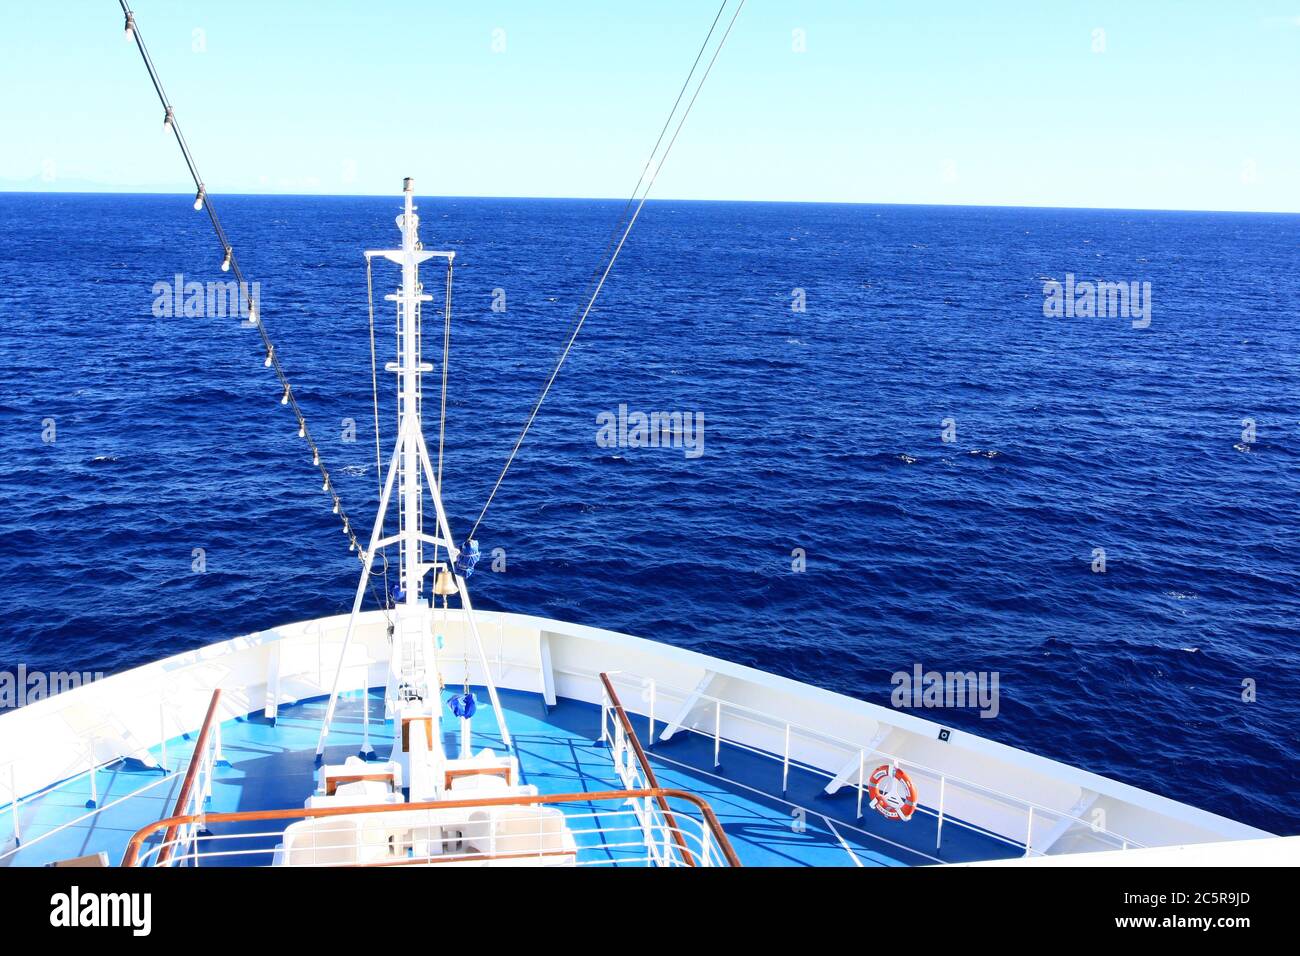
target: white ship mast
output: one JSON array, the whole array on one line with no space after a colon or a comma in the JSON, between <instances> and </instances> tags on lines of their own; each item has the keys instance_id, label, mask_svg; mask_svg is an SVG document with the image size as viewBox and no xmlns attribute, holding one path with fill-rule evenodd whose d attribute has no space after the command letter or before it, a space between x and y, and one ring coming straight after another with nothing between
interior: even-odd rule
<instances>
[{"instance_id":1,"label":"white ship mast","mask_svg":"<svg viewBox=\"0 0 1300 956\"><path fill-rule=\"evenodd\" d=\"M442 257L450 270L455 252L424 251L418 237L419 220L413 201L413 180L404 179L404 212L396 220L402 235L401 250L366 251L367 259L379 256L400 265L402 281L401 290L383 297L397 305L397 339L400 362L386 367L397 374L397 412L399 432L403 422L409 422L405 441L399 433L397 469L400 504L399 510L400 564L398 603L412 611L422 604L423 579L427 570L422 561L422 514L423 492L420 472L422 433L421 328L422 304L432 300L419 281L419 265L431 258ZM431 495L440 518L442 511L439 489L431 476ZM452 553L454 546L450 540L437 540L433 540ZM419 440L410 440L412 430L417 434ZM440 520L437 531L443 532L444 522Z\"/></svg>"},{"instance_id":2,"label":"white ship mast","mask_svg":"<svg viewBox=\"0 0 1300 956\"><path fill-rule=\"evenodd\" d=\"M376 556L384 546L400 545L400 573L394 601L389 677L386 694L386 711L390 717L416 718L435 715L440 704L440 685L431 631L432 612L426 601L425 575L432 570L444 571L445 590L457 592L505 745L513 746L479 634L460 559L462 553L453 540L443 505L438 474L434 469L422 431L422 373L434 369L420 359L421 304L432 300L420 284L419 265L433 258L443 259L448 270L447 307L449 315L451 290L450 274L455 252L425 250L418 237L419 220L413 200L413 179L404 179L404 211L395 219L402 236L401 249L365 251L367 262L380 257L401 267L401 288L384 299L396 303L398 362L385 366L397 375L398 430L369 543L362 555L363 567L316 751L318 762L323 755L329 728L335 712L342 674ZM398 490L398 533L384 537L385 519L396 483ZM435 535L423 531L425 484L436 520ZM448 564L423 561L424 544L445 550ZM373 752L368 740L368 704L363 701L367 715L365 753ZM468 720L462 725L462 739L468 741Z\"/></svg>"}]
</instances>

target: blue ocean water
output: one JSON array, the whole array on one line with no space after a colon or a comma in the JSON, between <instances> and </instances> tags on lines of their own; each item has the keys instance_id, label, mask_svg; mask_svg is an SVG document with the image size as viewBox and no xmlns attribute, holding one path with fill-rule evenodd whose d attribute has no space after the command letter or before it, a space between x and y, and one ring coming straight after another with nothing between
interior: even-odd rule
<instances>
[{"instance_id":1,"label":"blue ocean water","mask_svg":"<svg viewBox=\"0 0 1300 956\"><path fill-rule=\"evenodd\" d=\"M660 201L650 203L479 535L485 553L504 547L507 570L474 575L478 604L589 623L689 647L888 705L895 671L998 671L999 716L949 709L939 720L1282 833L1300 832L1299 532L1300 216ZM0 667L113 671L251 630L348 609L358 571L256 340L235 318L154 318L155 282L225 279L207 221L183 196L0 195ZM458 251L445 491L454 531L468 531L547 372L622 202L429 198L421 204L425 245ZM222 215L348 510L368 527L376 496L363 250L394 243L395 198L219 197ZM1126 318L1044 317L1043 281L1076 278L1151 282L1152 324L1139 330ZM704 450L600 447L597 415L629 410L704 413ZM391 353L391 316L381 299L381 357ZM384 379L383 437L392 438L391 380ZM193 548L205 550L206 573L191 572ZM390 291L394 275L379 271L376 294ZM346 418L357 421L357 441L342 441Z\"/></svg>"}]
</instances>

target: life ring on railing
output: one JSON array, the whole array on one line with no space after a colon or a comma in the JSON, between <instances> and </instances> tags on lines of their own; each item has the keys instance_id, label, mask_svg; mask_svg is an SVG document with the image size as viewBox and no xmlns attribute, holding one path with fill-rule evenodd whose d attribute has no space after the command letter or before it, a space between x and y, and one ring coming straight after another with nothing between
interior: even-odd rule
<instances>
[{"instance_id":1,"label":"life ring on railing","mask_svg":"<svg viewBox=\"0 0 1300 956\"><path fill-rule=\"evenodd\" d=\"M869 779L868 793L870 798L870 806L889 819L909 821L917 807L917 790L910 778L902 769L890 764L884 764L874 770Z\"/></svg>"}]
</instances>

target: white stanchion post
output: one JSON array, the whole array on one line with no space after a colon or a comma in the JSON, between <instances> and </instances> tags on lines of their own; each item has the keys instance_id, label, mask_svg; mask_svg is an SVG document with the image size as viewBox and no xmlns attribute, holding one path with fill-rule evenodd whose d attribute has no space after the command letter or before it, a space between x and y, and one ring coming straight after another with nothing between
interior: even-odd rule
<instances>
[{"instance_id":1,"label":"white stanchion post","mask_svg":"<svg viewBox=\"0 0 1300 956\"><path fill-rule=\"evenodd\" d=\"M169 773L168 766L167 738L166 727L166 704L160 701L159 709L160 727L160 750L161 764L164 774Z\"/></svg>"},{"instance_id":2,"label":"white stanchion post","mask_svg":"<svg viewBox=\"0 0 1300 956\"><path fill-rule=\"evenodd\" d=\"M602 681L602 697L600 727L601 732L599 740L600 743L608 743L607 718L609 706L609 698Z\"/></svg>"},{"instance_id":3,"label":"white stanchion post","mask_svg":"<svg viewBox=\"0 0 1300 956\"><path fill-rule=\"evenodd\" d=\"M944 820L946 787L946 777L941 775L936 835L936 852L940 851L942 829Z\"/></svg>"},{"instance_id":4,"label":"white stanchion post","mask_svg":"<svg viewBox=\"0 0 1300 956\"><path fill-rule=\"evenodd\" d=\"M647 746L652 746L654 742L655 714L656 702L656 681L652 678L650 681L649 693L648 736Z\"/></svg>"},{"instance_id":5,"label":"white stanchion post","mask_svg":"<svg viewBox=\"0 0 1300 956\"><path fill-rule=\"evenodd\" d=\"M12 825L15 843L21 843L21 830L19 796L16 780L16 769L14 763L9 764L9 784L11 801Z\"/></svg>"},{"instance_id":6,"label":"white stanchion post","mask_svg":"<svg viewBox=\"0 0 1300 956\"><path fill-rule=\"evenodd\" d=\"M641 826L643 840L649 857L654 861L656 866L660 865L658 845L654 835L653 822L650 805L652 799L648 797L639 800L640 812L636 815Z\"/></svg>"},{"instance_id":7,"label":"white stanchion post","mask_svg":"<svg viewBox=\"0 0 1300 956\"><path fill-rule=\"evenodd\" d=\"M720 738L721 716L721 699L715 700L715 723L714 746L714 757L713 764L716 769L720 764Z\"/></svg>"},{"instance_id":8,"label":"white stanchion post","mask_svg":"<svg viewBox=\"0 0 1300 956\"><path fill-rule=\"evenodd\" d=\"M209 772L211 777L211 769L225 762L222 746L221 724L220 715L216 713L213 725L213 736L212 767Z\"/></svg>"},{"instance_id":9,"label":"white stanchion post","mask_svg":"<svg viewBox=\"0 0 1300 956\"><path fill-rule=\"evenodd\" d=\"M865 760L865 750L859 750L859 763L857 785L857 804L856 814L859 819L863 816L862 809L864 780Z\"/></svg>"},{"instance_id":10,"label":"white stanchion post","mask_svg":"<svg viewBox=\"0 0 1300 956\"><path fill-rule=\"evenodd\" d=\"M363 732L363 741L360 753L361 759L368 760L376 753L370 742L369 734L370 728L370 710L368 689L369 681L369 659L367 654L367 662L365 666L365 676L362 682L361 697Z\"/></svg>"},{"instance_id":11,"label":"white stanchion post","mask_svg":"<svg viewBox=\"0 0 1300 956\"><path fill-rule=\"evenodd\" d=\"M788 775L790 759L790 739L791 729L788 721L785 725L783 756L782 787L782 795L786 794L788 789Z\"/></svg>"},{"instance_id":12,"label":"white stanchion post","mask_svg":"<svg viewBox=\"0 0 1300 956\"><path fill-rule=\"evenodd\" d=\"M97 807L99 802L96 775L96 770L94 748L93 740L88 745L87 752L87 756L89 767L90 799L86 804L87 809L92 809Z\"/></svg>"}]
</instances>

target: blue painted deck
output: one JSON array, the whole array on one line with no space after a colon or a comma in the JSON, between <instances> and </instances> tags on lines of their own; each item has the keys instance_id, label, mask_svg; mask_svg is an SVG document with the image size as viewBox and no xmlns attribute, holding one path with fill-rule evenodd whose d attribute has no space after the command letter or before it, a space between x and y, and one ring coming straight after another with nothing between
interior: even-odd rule
<instances>
[{"instance_id":1,"label":"blue painted deck","mask_svg":"<svg viewBox=\"0 0 1300 956\"><path fill-rule=\"evenodd\" d=\"M780 796L781 761L723 743L718 768L713 766L713 738L682 731L667 742L657 742L647 750L661 786L694 792L711 804L744 865L892 866L955 862L1020 855L1021 850L997 838L946 822L941 853L935 850L935 819L919 812L907 823L887 820L868 809L857 819L855 790L848 786L832 797L822 792L827 778L791 766L787 794ZM88 813L89 780L85 777L54 788L21 807L22 845L0 865L42 865L48 861L106 851L115 865L136 829L170 814L183 774L164 780L159 772L116 763L96 773L100 812L40 841L41 835ZM315 699L282 708L274 725L257 715L227 721L221 726L224 757L231 764L216 771L210 812L301 807L315 786L314 748L326 702ZM598 706L566 699L547 709L537 694L505 690L500 693L520 759L522 779L547 794L621 789L607 747L601 743ZM362 739L360 695L341 700L327 748L327 762L338 763L358 752ZM382 720L382 691L371 691L371 741L380 759L387 758L393 725ZM503 750L492 708L483 706L474 717L475 746ZM168 744L169 766L184 770L193 742L179 737ZM252 837L223 841L222 849L273 847L273 837ZM12 849L10 811L0 811L1 853ZM459 748L454 719L444 722L446 750L452 754ZM155 788L113 807L106 805L155 779ZM244 831L279 829L265 822L245 827ZM646 738L645 720L632 717L639 735ZM213 826L214 833L233 834L235 830ZM269 853L255 862L270 863Z\"/></svg>"}]
</instances>

